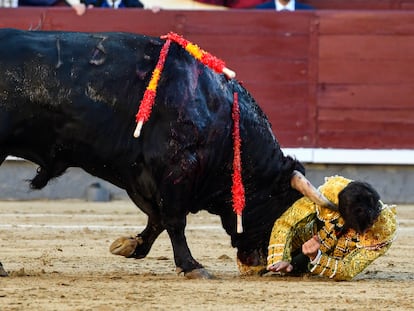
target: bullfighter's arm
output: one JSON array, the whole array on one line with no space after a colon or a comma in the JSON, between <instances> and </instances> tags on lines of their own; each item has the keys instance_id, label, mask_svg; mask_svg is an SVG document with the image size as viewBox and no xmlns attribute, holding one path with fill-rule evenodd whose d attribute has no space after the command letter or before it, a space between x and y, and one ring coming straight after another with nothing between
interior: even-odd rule
<instances>
[{"instance_id":1,"label":"bullfighter's arm","mask_svg":"<svg viewBox=\"0 0 414 311\"><path fill-rule=\"evenodd\" d=\"M311 231L313 230L308 225L316 215L315 206L313 202L306 198L302 198L294 203L274 224L271 234L268 248L267 267L268 269L275 264L282 261L287 262L291 261L291 255L292 251L301 247L301 244L314 234L314 232L310 232L307 236L303 230L307 228ZM298 232L302 233L299 235L305 235L303 242L298 236Z\"/></svg>"}]
</instances>

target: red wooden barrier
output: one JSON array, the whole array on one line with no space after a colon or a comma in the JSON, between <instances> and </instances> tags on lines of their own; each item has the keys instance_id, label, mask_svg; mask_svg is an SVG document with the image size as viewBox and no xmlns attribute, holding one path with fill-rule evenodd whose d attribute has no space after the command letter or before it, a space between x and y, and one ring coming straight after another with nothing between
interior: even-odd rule
<instances>
[{"instance_id":1,"label":"red wooden barrier","mask_svg":"<svg viewBox=\"0 0 414 311\"><path fill-rule=\"evenodd\" d=\"M0 27L10 27L22 29L91 31L125 31L157 36L173 31L180 33L206 50L226 61L228 66L237 72L237 77L249 90L267 114L283 147L335 148L397 148L414 149L414 52L414 11L386 10L382 8L400 8L405 2L376 0L378 10L351 11L347 10L326 10L287 12L244 10L214 11L161 11L157 13L148 10L132 9L115 10L105 9L91 9L81 18L68 7L0 9ZM328 4L322 0L311 0L307 3Z\"/></svg>"}]
</instances>

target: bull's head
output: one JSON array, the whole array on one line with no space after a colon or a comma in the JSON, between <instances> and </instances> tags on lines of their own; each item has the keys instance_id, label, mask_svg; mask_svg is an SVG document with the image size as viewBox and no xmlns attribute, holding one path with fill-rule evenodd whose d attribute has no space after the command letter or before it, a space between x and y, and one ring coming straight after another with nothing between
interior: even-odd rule
<instances>
[{"instance_id":1,"label":"bull's head","mask_svg":"<svg viewBox=\"0 0 414 311\"><path fill-rule=\"evenodd\" d=\"M317 205L324 206L330 209L334 210L338 210L336 205L330 201L317 189L307 180L303 174L296 170L295 170L292 175L290 182L291 187L295 189L308 198ZM237 257L237 263L239 271L241 275L258 275L263 274L266 270L266 262L267 254L265 254L260 250L254 250L253 252L245 253L238 252Z\"/></svg>"}]
</instances>

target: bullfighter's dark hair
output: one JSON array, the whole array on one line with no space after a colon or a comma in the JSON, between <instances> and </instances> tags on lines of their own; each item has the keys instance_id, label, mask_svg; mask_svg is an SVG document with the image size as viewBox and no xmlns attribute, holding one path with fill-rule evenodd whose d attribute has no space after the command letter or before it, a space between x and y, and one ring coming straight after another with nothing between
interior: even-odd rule
<instances>
[{"instance_id":1,"label":"bullfighter's dark hair","mask_svg":"<svg viewBox=\"0 0 414 311\"><path fill-rule=\"evenodd\" d=\"M351 228L360 233L362 233L370 227L371 227L381 211L380 197L376 190L369 184L365 182L353 181L348 184L338 195L339 202L338 207L340 213L345 222L342 232L344 233Z\"/></svg>"}]
</instances>

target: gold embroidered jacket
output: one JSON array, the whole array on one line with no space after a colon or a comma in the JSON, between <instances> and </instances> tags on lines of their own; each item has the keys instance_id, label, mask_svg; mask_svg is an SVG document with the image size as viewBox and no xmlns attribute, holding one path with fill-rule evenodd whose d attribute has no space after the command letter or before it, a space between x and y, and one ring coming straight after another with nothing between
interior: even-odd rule
<instances>
[{"instance_id":1,"label":"gold embroidered jacket","mask_svg":"<svg viewBox=\"0 0 414 311\"><path fill-rule=\"evenodd\" d=\"M343 226L344 222L339 213L317 205L304 197L294 203L275 223L270 238L268 250L268 267L280 261L290 262L292 252L301 249L302 244L317 234L321 242L320 254L308 267L311 274L329 277L338 280L350 280L362 271L377 258L384 254L389 248L395 236L397 225L395 208L382 204L382 211L372 227L365 233L361 235L352 230L338 237L336 233ZM330 200L337 205L339 192L352 180L339 176L335 176L326 179L325 184L318 189Z\"/></svg>"}]
</instances>

